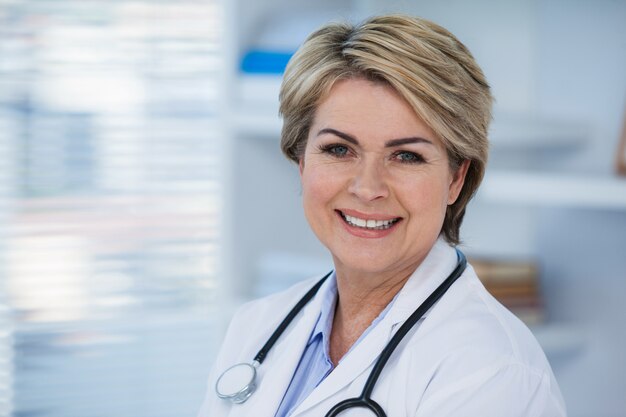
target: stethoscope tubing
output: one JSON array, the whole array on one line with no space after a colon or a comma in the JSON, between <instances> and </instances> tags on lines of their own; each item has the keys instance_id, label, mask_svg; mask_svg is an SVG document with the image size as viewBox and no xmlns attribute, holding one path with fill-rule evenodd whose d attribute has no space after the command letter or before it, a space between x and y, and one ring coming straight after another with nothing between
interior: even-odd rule
<instances>
[{"instance_id":1,"label":"stethoscope tubing","mask_svg":"<svg viewBox=\"0 0 626 417\"><path fill-rule=\"evenodd\" d=\"M375 385L387 362L396 348L406 335L432 306L441 298L450 287L461 275L465 270L467 262L465 256L461 251L457 250L458 261L456 267L453 271L427 298L409 317L401 326L382 351L364 386L361 396L363 398L369 398L373 391Z\"/></svg>"},{"instance_id":2,"label":"stethoscope tubing","mask_svg":"<svg viewBox=\"0 0 626 417\"><path fill-rule=\"evenodd\" d=\"M432 306L445 294L450 287L462 274L466 268L467 262L466 258L462 252L457 250L458 261L456 268L452 272L407 319L393 336L381 353L367 379L363 389L359 397L351 398L342 401L335 405L324 417L335 417L340 413L350 408L366 408L373 412L376 417L388 417L382 407L371 398L371 395L379 377L386 364L394 351L406 335Z\"/></svg>"},{"instance_id":3,"label":"stethoscope tubing","mask_svg":"<svg viewBox=\"0 0 626 417\"><path fill-rule=\"evenodd\" d=\"M342 401L333 406L325 416L326 417L334 417L347 410L351 408L364 408L369 410L377 417L387 417L386 414L380 405L371 398L365 398L361 396L357 398L350 398Z\"/></svg>"},{"instance_id":4,"label":"stethoscope tubing","mask_svg":"<svg viewBox=\"0 0 626 417\"><path fill-rule=\"evenodd\" d=\"M456 267L450 274L407 319L393 336L382 351L365 383L362 391L359 397L349 398L338 403L327 413L325 417L334 417L346 410L352 408L364 408L369 410L377 417L387 417L381 406L371 398L373 390L386 364L396 348L407 334L423 316L446 292L450 287L463 273L467 264L466 258L462 252L456 249L458 261ZM238 403L246 401L256 387L255 379L256 369L265 359L268 353L282 334L308 302L314 297L327 278L331 275L331 271L314 285L298 302L289 312L256 355L251 365L243 363L233 366L223 373L216 383L216 390L219 397ZM252 374L247 383L242 389L234 393L220 393L219 383L229 370L237 367L252 368Z\"/></svg>"},{"instance_id":5,"label":"stethoscope tubing","mask_svg":"<svg viewBox=\"0 0 626 417\"><path fill-rule=\"evenodd\" d=\"M316 294L326 279L331 275L333 271L331 271L321 279L306 293L292 309L275 330L265 344L258 352L254 358L254 361L258 363L259 365L263 363L267 354L285 330L291 323L295 317L302 309Z\"/></svg>"}]
</instances>

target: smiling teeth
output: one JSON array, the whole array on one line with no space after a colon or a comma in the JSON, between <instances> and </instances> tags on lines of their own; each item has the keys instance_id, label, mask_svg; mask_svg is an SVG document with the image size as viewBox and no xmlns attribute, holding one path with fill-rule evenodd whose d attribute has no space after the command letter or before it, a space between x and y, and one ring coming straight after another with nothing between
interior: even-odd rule
<instances>
[{"instance_id":1,"label":"smiling teeth","mask_svg":"<svg viewBox=\"0 0 626 417\"><path fill-rule=\"evenodd\" d=\"M384 220L366 220L343 214L343 217L346 221L350 225L366 229L375 230L384 230L389 228L398 221L398 219Z\"/></svg>"}]
</instances>

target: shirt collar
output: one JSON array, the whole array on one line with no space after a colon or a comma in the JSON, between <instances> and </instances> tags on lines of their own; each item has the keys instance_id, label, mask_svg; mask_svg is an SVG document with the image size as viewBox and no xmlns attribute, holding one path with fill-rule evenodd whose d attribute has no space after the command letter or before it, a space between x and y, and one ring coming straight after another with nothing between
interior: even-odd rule
<instances>
[{"instance_id":1,"label":"shirt collar","mask_svg":"<svg viewBox=\"0 0 626 417\"><path fill-rule=\"evenodd\" d=\"M337 298L337 284L335 271L328 277L328 285L321 287L322 292L317 296L322 297L321 310L319 316L308 343L310 345L317 337L321 337L326 351L328 350L329 339L332 328L332 324L334 317L335 309Z\"/></svg>"}]
</instances>

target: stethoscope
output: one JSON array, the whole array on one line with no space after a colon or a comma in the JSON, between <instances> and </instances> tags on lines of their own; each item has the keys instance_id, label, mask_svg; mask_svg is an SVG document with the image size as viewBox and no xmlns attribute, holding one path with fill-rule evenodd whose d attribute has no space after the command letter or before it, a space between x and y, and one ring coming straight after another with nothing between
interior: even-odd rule
<instances>
[{"instance_id":1,"label":"stethoscope","mask_svg":"<svg viewBox=\"0 0 626 417\"><path fill-rule=\"evenodd\" d=\"M370 410L376 417L387 417L381 406L371 398L374 387L385 365L395 349L409 331L423 316L445 293L464 271L467 263L465 256L460 250L456 249L458 261L456 267L450 274L407 319L393 336L382 351L369 376L359 397L350 398L337 403L324 417L334 417L346 410L352 408L364 408ZM298 302L287 315L254 358L253 363L239 363L225 370L216 382L216 394L221 398L238 404L246 401L252 394L256 388L256 370L263 362L269 351L295 317L310 300L314 297L325 280L331 275L331 271L313 286Z\"/></svg>"}]
</instances>

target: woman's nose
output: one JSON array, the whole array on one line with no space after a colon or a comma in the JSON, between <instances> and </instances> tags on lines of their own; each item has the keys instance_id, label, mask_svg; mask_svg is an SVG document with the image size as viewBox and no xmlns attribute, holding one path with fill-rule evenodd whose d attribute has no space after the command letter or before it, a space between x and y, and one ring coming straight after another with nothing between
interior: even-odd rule
<instances>
[{"instance_id":1,"label":"woman's nose","mask_svg":"<svg viewBox=\"0 0 626 417\"><path fill-rule=\"evenodd\" d=\"M389 194L389 190L388 185L385 179L384 170L379 161L364 161L355 168L355 172L348 189L350 193L365 201L371 201L382 198L386 198Z\"/></svg>"}]
</instances>

